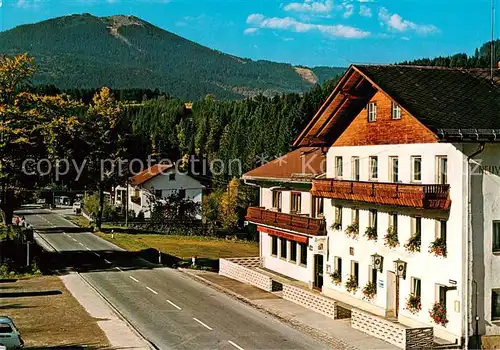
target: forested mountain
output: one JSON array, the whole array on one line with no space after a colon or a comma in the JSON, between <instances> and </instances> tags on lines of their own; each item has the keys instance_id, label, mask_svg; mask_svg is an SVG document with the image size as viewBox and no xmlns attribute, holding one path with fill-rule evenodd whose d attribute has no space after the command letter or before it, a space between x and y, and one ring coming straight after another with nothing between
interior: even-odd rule
<instances>
[{"instance_id":1,"label":"forested mountain","mask_svg":"<svg viewBox=\"0 0 500 350\"><path fill-rule=\"evenodd\" d=\"M460 53L449 56L441 56L433 58L423 58L410 61L405 61L398 64L407 65L431 66L452 67L475 68L489 68L491 63L491 58L490 54L491 50L491 40L480 47L481 48L476 48L474 55L468 55L465 53ZM497 63L500 59L500 40L494 40L495 66L496 69Z\"/></svg>"},{"instance_id":2,"label":"forested mountain","mask_svg":"<svg viewBox=\"0 0 500 350\"><path fill-rule=\"evenodd\" d=\"M308 91L317 83L322 83L343 72L343 68L320 67L312 69L267 61L254 61L233 56L200 45L157 27L136 17L129 16L96 17L89 14L83 14L56 18L34 24L24 25L0 33L0 54L12 55L26 52L35 57L38 67L33 84L52 84L63 90L72 89L110 87L114 89L139 88L163 91L171 96L191 100L198 99L210 94L219 99L235 99L262 94L269 96L279 93Z\"/></svg>"}]
</instances>

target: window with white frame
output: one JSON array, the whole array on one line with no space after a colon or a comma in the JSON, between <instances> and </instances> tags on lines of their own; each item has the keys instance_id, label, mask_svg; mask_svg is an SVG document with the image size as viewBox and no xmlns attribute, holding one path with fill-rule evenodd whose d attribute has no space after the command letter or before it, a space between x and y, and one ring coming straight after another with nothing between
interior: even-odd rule
<instances>
[{"instance_id":1,"label":"window with white frame","mask_svg":"<svg viewBox=\"0 0 500 350\"><path fill-rule=\"evenodd\" d=\"M312 212L314 217L316 218L323 217L324 215L324 198L322 197L313 197L312 204L313 202L313 208Z\"/></svg>"},{"instance_id":2,"label":"window with white frame","mask_svg":"<svg viewBox=\"0 0 500 350\"><path fill-rule=\"evenodd\" d=\"M334 271L337 271L340 277L340 278L342 282L342 258L337 256L337 257L334 258Z\"/></svg>"},{"instance_id":3,"label":"window with white frame","mask_svg":"<svg viewBox=\"0 0 500 350\"><path fill-rule=\"evenodd\" d=\"M492 320L500 320L500 289L494 289L493 288L491 298L492 296L492 301L491 316Z\"/></svg>"},{"instance_id":4,"label":"window with white frame","mask_svg":"<svg viewBox=\"0 0 500 350\"><path fill-rule=\"evenodd\" d=\"M356 181L359 181L360 179L360 162L359 157L352 157L352 161L351 159L352 165L352 179Z\"/></svg>"},{"instance_id":5,"label":"window with white frame","mask_svg":"<svg viewBox=\"0 0 500 350\"><path fill-rule=\"evenodd\" d=\"M421 297L421 280L418 278L411 277L411 289L410 291L412 295L419 297Z\"/></svg>"},{"instance_id":6,"label":"window with white frame","mask_svg":"<svg viewBox=\"0 0 500 350\"><path fill-rule=\"evenodd\" d=\"M281 212L282 208L282 192L280 191L273 191L272 194L272 207L276 209L277 211Z\"/></svg>"},{"instance_id":7,"label":"window with white frame","mask_svg":"<svg viewBox=\"0 0 500 350\"><path fill-rule=\"evenodd\" d=\"M293 241L290 241L290 261L295 263L297 260L297 242Z\"/></svg>"},{"instance_id":8,"label":"window with white frame","mask_svg":"<svg viewBox=\"0 0 500 350\"><path fill-rule=\"evenodd\" d=\"M291 193L291 206L290 213L295 214L297 214L301 212L301 193Z\"/></svg>"},{"instance_id":9,"label":"window with white frame","mask_svg":"<svg viewBox=\"0 0 500 350\"><path fill-rule=\"evenodd\" d=\"M421 182L422 178L422 157L420 156L412 156L411 159L411 180L414 182Z\"/></svg>"},{"instance_id":10,"label":"window with white frame","mask_svg":"<svg viewBox=\"0 0 500 350\"><path fill-rule=\"evenodd\" d=\"M278 237L274 236L271 236L271 255L276 256L277 256L278 252Z\"/></svg>"},{"instance_id":11,"label":"window with white frame","mask_svg":"<svg viewBox=\"0 0 500 350\"><path fill-rule=\"evenodd\" d=\"M376 102L369 102L368 105L367 110L368 108L368 122L374 122L376 121L377 113L377 106Z\"/></svg>"},{"instance_id":12,"label":"window with white frame","mask_svg":"<svg viewBox=\"0 0 500 350\"><path fill-rule=\"evenodd\" d=\"M436 238L439 238L443 239L446 243L447 235L447 221L445 220L437 220L436 231Z\"/></svg>"},{"instance_id":13,"label":"window with white frame","mask_svg":"<svg viewBox=\"0 0 500 350\"><path fill-rule=\"evenodd\" d=\"M389 181L395 183L399 182L399 160L397 156L392 156L390 157L389 158Z\"/></svg>"},{"instance_id":14,"label":"window with white frame","mask_svg":"<svg viewBox=\"0 0 500 350\"><path fill-rule=\"evenodd\" d=\"M369 226L372 227L377 228L377 210L370 209L369 212Z\"/></svg>"},{"instance_id":15,"label":"window with white frame","mask_svg":"<svg viewBox=\"0 0 500 350\"><path fill-rule=\"evenodd\" d=\"M422 222L422 218L420 217L412 217L412 233L416 235L421 235Z\"/></svg>"},{"instance_id":16,"label":"window with white frame","mask_svg":"<svg viewBox=\"0 0 500 350\"><path fill-rule=\"evenodd\" d=\"M287 247L288 243L286 239L282 238L280 238L280 256L281 258L286 259L287 257Z\"/></svg>"},{"instance_id":17,"label":"window with white frame","mask_svg":"<svg viewBox=\"0 0 500 350\"><path fill-rule=\"evenodd\" d=\"M356 283L359 287L359 263L356 261L351 261L351 274L354 278L356 282Z\"/></svg>"},{"instance_id":18,"label":"window with white frame","mask_svg":"<svg viewBox=\"0 0 500 350\"><path fill-rule=\"evenodd\" d=\"M369 268L369 282L374 284L375 290L375 294L377 291L377 287L378 271L377 269L370 265Z\"/></svg>"},{"instance_id":19,"label":"window with white frame","mask_svg":"<svg viewBox=\"0 0 500 350\"><path fill-rule=\"evenodd\" d=\"M342 156L336 156L335 159L335 176L339 178L343 177L343 160Z\"/></svg>"},{"instance_id":20,"label":"window with white frame","mask_svg":"<svg viewBox=\"0 0 500 350\"><path fill-rule=\"evenodd\" d=\"M389 227L392 227L393 231L397 233L398 231L398 215L394 213L390 213L389 216Z\"/></svg>"},{"instance_id":21,"label":"window with white frame","mask_svg":"<svg viewBox=\"0 0 500 350\"><path fill-rule=\"evenodd\" d=\"M447 176L447 157L445 156L439 156L437 157L436 158L436 182L439 184L446 184L448 183Z\"/></svg>"},{"instance_id":22,"label":"window with white frame","mask_svg":"<svg viewBox=\"0 0 500 350\"><path fill-rule=\"evenodd\" d=\"M334 223L341 227L342 223L342 207L338 206L335 206L334 210L335 212L335 219Z\"/></svg>"},{"instance_id":23,"label":"window with white frame","mask_svg":"<svg viewBox=\"0 0 500 350\"><path fill-rule=\"evenodd\" d=\"M378 178L378 157L376 156L371 156L369 157L370 171L370 180L377 180Z\"/></svg>"},{"instance_id":24,"label":"window with white frame","mask_svg":"<svg viewBox=\"0 0 500 350\"><path fill-rule=\"evenodd\" d=\"M397 103L393 102L392 103L392 112L391 117L393 120L397 120L401 119L401 108Z\"/></svg>"},{"instance_id":25,"label":"window with white frame","mask_svg":"<svg viewBox=\"0 0 500 350\"><path fill-rule=\"evenodd\" d=\"M359 209L352 209L352 223L358 223L359 225Z\"/></svg>"}]
</instances>

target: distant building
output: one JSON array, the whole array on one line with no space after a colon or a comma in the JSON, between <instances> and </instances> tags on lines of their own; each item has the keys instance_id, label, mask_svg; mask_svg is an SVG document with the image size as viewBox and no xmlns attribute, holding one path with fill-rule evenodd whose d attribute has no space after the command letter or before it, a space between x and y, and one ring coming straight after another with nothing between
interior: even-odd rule
<instances>
[{"instance_id":1,"label":"distant building","mask_svg":"<svg viewBox=\"0 0 500 350\"><path fill-rule=\"evenodd\" d=\"M176 193L180 194L180 196L201 204L202 198L203 185L192 176L176 171L174 164L156 164L132 177L129 181L128 188L128 209L134 211L136 216L142 211L145 218L149 218L154 204L157 200L163 200ZM120 186L115 189L115 204L124 206L127 195L127 191L126 187Z\"/></svg>"},{"instance_id":2,"label":"distant building","mask_svg":"<svg viewBox=\"0 0 500 350\"><path fill-rule=\"evenodd\" d=\"M260 233L260 251L264 267L306 283L332 298L352 306L412 327L432 326L436 337L460 344L475 334L500 334L500 90L497 77L492 83L486 71L424 67L354 65L347 70L334 90L293 144L299 149L284 157L291 162L271 162L245 174L242 179L260 186L260 208L249 208L246 220L256 224ZM326 155L326 169L320 169L318 163L308 168L296 168L297 160L315 154L319 163ZM435 306L444 308L443 318L431 318L429 311ZM364 286L374 292L372 300L362 293ZM293 173L307 173L299 179Z\"/></svg>"}]
</instances>

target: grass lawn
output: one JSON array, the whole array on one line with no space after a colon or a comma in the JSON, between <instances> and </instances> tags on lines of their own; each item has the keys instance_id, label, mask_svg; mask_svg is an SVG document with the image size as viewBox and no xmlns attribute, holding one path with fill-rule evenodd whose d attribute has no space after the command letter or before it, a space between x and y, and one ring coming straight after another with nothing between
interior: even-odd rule
<instances>
[{"instance_id":1,"label":"grass lawn","mask_svg":"<svg viewBox=\"0 0 500 350\"><path fill-rule=\"evenodd\" d=\"M21 293L15 297L0 298L0 314L10 316L14 321L21 332L21 336L25 342L25 348L32 349L46 349L54 347L77 348L83 347L93 349L109 347L107 338L96 322L67 290L59 277L49 276L33 278L20 280L16 282L0 283L0 293ZM23 297L22 292L33 292L35 291L60 291L62 294L50 295L43 295L43 293Z\"/></svg>"},{"instance_id":2,"label":"grass lawn","mask_svg":"<svg viewBox=\"0 0 500 350\"><path fill-rule=\"evenodd\" d=\"M259 255L259 246L257 242L233 241L208 237L192 236L182 236L147 234L132 234L114 233L114 240L110 234L97 233L99 236L129 251L138 251L150 248L158 249L164 253L179 257L184 259L196 256L200 258L214 259L232 257L250 257Z\"/></svg>"}]
</instances>

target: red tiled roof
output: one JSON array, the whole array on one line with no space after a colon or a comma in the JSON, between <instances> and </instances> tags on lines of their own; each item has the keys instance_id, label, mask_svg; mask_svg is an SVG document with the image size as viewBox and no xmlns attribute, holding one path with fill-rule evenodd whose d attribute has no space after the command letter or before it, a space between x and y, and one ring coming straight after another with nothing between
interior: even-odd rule
<instances>
[{"instance_id":1,"label":"red tiled roof","mask_svg":"<svg viewBox=\"0 0 500 350\"><path fill-rule=\"evenodd\" d=\"M151 167L147 169L146 169L134 176L130 178L130 183L132 186L136 186L140 185L161 174L165 171L174 167L174 165L172 164L156 164Z\"/></svg>"},{"instance_id":2,"label":"red tiled roof","mask_svg":"<svg viewBox=\"0 0 500 350\"><path fill-rule=\"evenodd\" d=\"M246 179L284 179L310 182L315 177L322 174L326 171L326 164L325 157L320 148L314 147L302 147L290 152L279 158L269 162L244 174L241 178Z\"/></svg>"}]
</instances>

